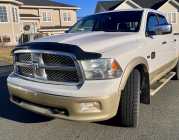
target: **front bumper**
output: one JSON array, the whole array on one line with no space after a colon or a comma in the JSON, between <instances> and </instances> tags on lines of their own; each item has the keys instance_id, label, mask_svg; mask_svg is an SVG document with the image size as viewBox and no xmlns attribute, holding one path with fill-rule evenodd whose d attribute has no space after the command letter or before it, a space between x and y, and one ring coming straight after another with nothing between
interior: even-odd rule
<instances>
[{"instance_id":1,"label":"front bumper","mask_svg":"<svg viewBox=\"0 0 179 140\"><path fill-rule=\"evenodd\" d=\"M114 93L106 96L90 97L67 97L58 95L54 95L37 91L27 89L8 82L8 87L10 94L10 100L17 105L28 110L52 117L70 120L78 121L82 121L93 122L98 121L107 120L115 116L117 112L119 103L120 95L119 93ZM97 112L93 112L87 111L89 112L83 112L81 108L83 108L80 106L84 103L89 103L91 102L95 102L99 103L100 107L99 111Z\"/></svg>"}]
</instances>

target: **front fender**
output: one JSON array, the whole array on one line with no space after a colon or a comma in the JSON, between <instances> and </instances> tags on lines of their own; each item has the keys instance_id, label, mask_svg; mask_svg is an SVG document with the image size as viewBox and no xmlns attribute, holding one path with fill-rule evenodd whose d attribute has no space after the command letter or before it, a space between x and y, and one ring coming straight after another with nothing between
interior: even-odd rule
<instances>
[{"instance_id":1,"label":"front fender","mask_svg":"<svg viewBox=\"0 0 179 140\"><path fill-rule=\"evenodd\" d=\"M149 70L149 68L148 63L146 59L142 57L138 57L133 59L132 59L127 65L122 75L120 86L120 89L123 90L124 90L126 84L129 77L131 73L134 69L135 67L139 65L143 65L145 73L146 72L150 71Z\"/></svg>"}]
</instances>

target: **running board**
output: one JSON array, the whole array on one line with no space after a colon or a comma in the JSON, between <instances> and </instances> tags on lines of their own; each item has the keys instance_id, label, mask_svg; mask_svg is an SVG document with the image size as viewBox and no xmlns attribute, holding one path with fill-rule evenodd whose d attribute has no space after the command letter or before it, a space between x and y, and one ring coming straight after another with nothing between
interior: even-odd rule
<instances>
[{"instance_id":1,"label":"running board","mask_svg":"<svg viewBox=\"0 0 179 140\"><path fill-rule=\"evenodd\" d=\"M150 91L150 95L153 96L165 85L174 77L176 73L175 72L171 72L169 73L165 76L152 85L151 84Z\"/></svg>"}]
</instances>

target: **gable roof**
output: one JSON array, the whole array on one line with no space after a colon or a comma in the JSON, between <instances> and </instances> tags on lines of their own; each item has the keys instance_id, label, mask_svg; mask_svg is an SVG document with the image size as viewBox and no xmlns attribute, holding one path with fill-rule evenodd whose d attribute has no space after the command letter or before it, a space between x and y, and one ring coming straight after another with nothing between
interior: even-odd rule
<instances>
[{"instance_id":1,"label":"gable roof","mask_svg":"<svg viewBox=\"0 0 179 140\"><path fill-rule=\"evenodd\" d=\"M110 1L99 1L97 4L95 12L98 13L98 12L107 11L113 10L118 6L124 2L126 0L112 0Z\"/></svg>"},{"instance_id":2,"label":"gable roof","mask_svg":"<svg viewBox=\"0 0 179 140\"><path fill-rule=\"evenodd\" d=\"M39 6L46 6L61 7L76 7L76 6L68 4L66 4L62 3L49 0L18 0L18 1L23 3L24 5Z\"/></svg>"},{"instance_id":3,"label":"gable roof","mask_svg":"<svg viewBox=\"0 0 179 140\"><path fill-rule=\"evenodd\" d=\"M111 1L99 1L96 7L96 13L104 11L108 11L113 10L125 1L126 0L113 0ZM148 8L157 10L158 9L168 1L169 0L130 0L132 1L138 5L142 8ZM179 0L175 0L175 1L179 3Z\"/></svg>"},{"instance_id":4,"label":"gable roof","mask_svg":"<svg viewBox=\"0 0 179 140\"><path fill-rule=\"evenodd\" d=\"M134 2L143 8L149 8L157 10L159 8L169 0L133 0L133 2Z\"/></svg>"}]
</instances>

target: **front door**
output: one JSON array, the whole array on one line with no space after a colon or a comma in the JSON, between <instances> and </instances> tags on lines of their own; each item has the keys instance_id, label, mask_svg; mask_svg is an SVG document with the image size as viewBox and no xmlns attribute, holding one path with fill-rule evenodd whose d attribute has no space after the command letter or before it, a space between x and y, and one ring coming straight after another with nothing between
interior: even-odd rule
<instances>
[{"instance_id":1,"label":"front door","mask_svg":"<svg viewBox=\"0 0 179 140\"><path fill-rule=\"evenodd\" d=\"M148 16L146 31L146 39L145 44L146 44L149 51L147 55L148 63L149 61L150 73L150 79L152 84L154 82L163 76L167 70L167 69L171 69L170 68L175 62L172 65L172 60L174 60L176 56L176 53L175 46L173 46L172 41L172 34L157 34L155 31L156 27L160 25L163 25L168 24L164 16L158 15L154 13L149 13Z\"/></svg>"}]
</instances>

